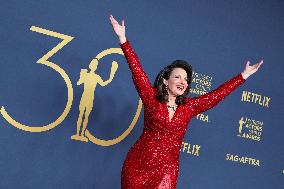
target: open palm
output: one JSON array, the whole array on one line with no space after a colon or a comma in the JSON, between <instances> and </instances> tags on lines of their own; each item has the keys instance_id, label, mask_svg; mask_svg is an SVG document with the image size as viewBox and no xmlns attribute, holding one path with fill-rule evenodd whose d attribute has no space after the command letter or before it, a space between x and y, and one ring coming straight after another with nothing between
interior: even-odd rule
<instances>
[{"instance_id":1,"label":"open palm","mask_svg":"<svg viewBox=\"0 0 284 189\"><path fill-rule=\"evenodd\" d=\"M111 14L109 18L112 25L113 29L119 38L121 38L125 37L125 29L124 20L122 20L122 24L120 25L116 19L115 19Z\"/></svg>"},{"instance_id":2,"label":"open palm","mask_svg":"<svg viewBox=\"0 0 284 189\"><path fill-rule=\"evenodd\" d=\"M261 60L261 61L251 66L250 65L250 61L247 61L246 66L243 72L243 76L245 76L245 79L256 72L260 67L263 63L263 60Z\"/></svg>"}]
</instances>

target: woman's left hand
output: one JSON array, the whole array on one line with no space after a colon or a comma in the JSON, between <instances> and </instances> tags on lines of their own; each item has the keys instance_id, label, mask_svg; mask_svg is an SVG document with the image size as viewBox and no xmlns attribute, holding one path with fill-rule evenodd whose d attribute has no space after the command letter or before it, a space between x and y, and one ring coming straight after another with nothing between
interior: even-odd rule
<instances>
[{"instance_id":1,"label":"woman's left hand","mask_svg":"<svg viewBox=\"0 0 284 189\"><path fill-rule=\"evenodd\" d=\"M251 66L250 65L250 61L247 61L246 66L243 72L242 73L243 78L246 79L251 75L255 73L260 67L263 63L264 62L262 59L261 61Z\"/></svg>"}]
</instances>

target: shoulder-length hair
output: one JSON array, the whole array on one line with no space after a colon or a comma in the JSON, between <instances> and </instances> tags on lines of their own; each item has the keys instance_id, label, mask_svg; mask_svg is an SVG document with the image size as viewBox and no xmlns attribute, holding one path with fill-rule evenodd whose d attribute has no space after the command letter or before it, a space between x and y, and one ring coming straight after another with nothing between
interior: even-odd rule
<instances>
[{"instance_id":1,"label":"shoulder-length hair","mask_svg":"<svg viewBox=\"0 0 284 189\"><path fill-rule=\"evenodd\" d=\"M163 81L163 79L164 79L168 80L174 68L181 68L185 70L187 74L187 82L188 86L183 94L179 96L177 96L176 100L176 104L178 105L187 103L186 102L186 97L189 92L192 78L192 67L186 61L182 60L175 60L169 65L162 69L157 76L154 83L154 88L158 89L157 90L157 94L156 97L159 101L163 103L167 103L168 101L168 93L166 87L166 86Z\"/></svg>"}]
</instances>

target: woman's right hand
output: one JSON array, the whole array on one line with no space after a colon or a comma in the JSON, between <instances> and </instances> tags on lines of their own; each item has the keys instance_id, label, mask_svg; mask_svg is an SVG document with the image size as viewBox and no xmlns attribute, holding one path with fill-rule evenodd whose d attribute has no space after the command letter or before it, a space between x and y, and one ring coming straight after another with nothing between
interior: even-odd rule
<instances>
[{"instance_id":1,"label":"woman's right hand","mask_svg":"<svg viewBox=\"0 0 284 189\"><path fill-rule=\"evenodd\" d=\"M115 18L114 18L111 14L109 18L112 25L113 29L117 35L121 44L124 44L122 43L126 42L125 29L124 20L122 20L122 24L120 25Z\"/></svg>"}]
</instances>

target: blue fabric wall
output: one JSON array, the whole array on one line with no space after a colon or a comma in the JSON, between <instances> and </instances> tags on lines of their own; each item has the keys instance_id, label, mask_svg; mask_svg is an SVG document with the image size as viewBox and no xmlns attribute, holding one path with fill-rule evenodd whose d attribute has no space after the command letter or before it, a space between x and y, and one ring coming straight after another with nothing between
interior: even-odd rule
<instances>
[{"instance_id":1,"label":"blue fabric wall","mask_svg":"<svg viewBox=\"0 0 284 189\"><path fill-rule=\"evenodd\" d=\"M0 188L39 188L43 189L58 188L111 189L120 188L120 171L127 152L142 132L143 124L143 113L141 113L135 126L126 138L114 145L103 146L90 142L83 142L70 139L76 132L76 125L79 112L79 103L84 89L82 85L75 85L80 77L80 69L88 69L89 62L105 49L120 47L108 19L109 13L120 19L126 19L127 35L152 83L160 69L176 59L184 59L191 63L196 74L195 76L209 82L209 86L193 83L192 87L197 90L203 89L208 92L242 71L248 59L254 64L262 58L265 62L258 73L249 78L246 82L217 106L192 120L182 146L180 158L180 173L177 188L182 189L237 189L241 188L274 189L284 188L283 104L284 16L284 2L263 0L239 1L192 1L93 1L89 0L81 1L1 1L0 12L1 18L0 37L0 103L14 120L29 126L49 124L62 114L68 100L73 96L72 107L63 121L54 128L43 132L28 132L15 127L4 118L2 108L0 118ZM115 53L101 59L96 73L106 80L109 76L112 60L117 61L119 66L112 83L104 87L98 85L95 91L94 103L87 128L94 137L106 140L115 139L128 128L136 111L139 98L132 83L130 72L123 56ZM68 97L65 82L59 73L48 67L36 63L38 59L63 40L35 32L30 30L31 25L74 37L74 39L48 60L64 69L70 79L74 95ZM241 137L254 131L253 127L261 128L259 140ZM246 123L239 133L241 119ZM189 96L199 96L192 91ZM252 100L257 96L263 100ZM260 104L266 99L267 105Z\"/></svg>"}]
</instances>

